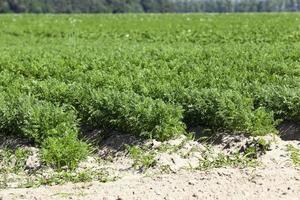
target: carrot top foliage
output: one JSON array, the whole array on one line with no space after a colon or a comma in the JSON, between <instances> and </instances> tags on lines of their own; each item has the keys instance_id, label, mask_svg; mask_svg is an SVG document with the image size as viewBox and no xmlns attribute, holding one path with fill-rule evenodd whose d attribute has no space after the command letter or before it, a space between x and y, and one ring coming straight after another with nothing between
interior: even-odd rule
<instances>
[{"instance_id":1,"label":"carrot top foliage","mask_svg":"<svg viewBox=\"0 0 300 200\"><path fill-rule=\"evenodd\" d=\"M300 121L300 14L249 14L137 15L4 15L0 17L0 134L15 134L29 138L46 150L46 162L56 163L58 167L65 164L74 167L88 152L88 146L77 138L82 126L131 133L145 137L164 140L186 132L189 126L202 126L218 131L229 131L233 133L248 133L254 135L262 135L276 131L276 126L280 120ZM74 156L68 156L68 162L57 156L72 155L72 151ZM55 151L54 146L64 149L66 153ZM84 155L77 154L76 149L81 149Z\"/></svg>"}]
</instances>

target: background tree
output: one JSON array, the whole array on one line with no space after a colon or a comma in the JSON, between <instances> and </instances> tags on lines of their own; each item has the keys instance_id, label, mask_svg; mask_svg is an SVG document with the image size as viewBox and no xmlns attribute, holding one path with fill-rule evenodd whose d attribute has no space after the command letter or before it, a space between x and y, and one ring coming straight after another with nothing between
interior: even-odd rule
<instances>
[{"instance_id":1,"label":"background tree","mask_svg":"<svg viewBox=\"0 0 300 200\"><path fill-rule=\"evenodd\" d=\"M22 12L43 13L103 13L107 12L114 13L139 12L195 12L260 12L283 11L300 11L300 0L0 0L0 13L14 12L18 13Z\"/></svg>"}]
</instances>

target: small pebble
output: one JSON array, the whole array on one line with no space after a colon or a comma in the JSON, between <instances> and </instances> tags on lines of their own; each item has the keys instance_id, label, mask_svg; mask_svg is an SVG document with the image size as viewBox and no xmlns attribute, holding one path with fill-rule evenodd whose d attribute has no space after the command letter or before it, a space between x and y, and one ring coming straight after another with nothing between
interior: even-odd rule
<instances>
[{"instance_id":1,"label":"small pebble","mask_svg":"<svg viewBox=\"0 0 300 200\"><path fill-rule=\"evenodd\" d=\"M194 185L194 183L190 181L187 183L190 185Z\"/></svg>"}]
</instances>

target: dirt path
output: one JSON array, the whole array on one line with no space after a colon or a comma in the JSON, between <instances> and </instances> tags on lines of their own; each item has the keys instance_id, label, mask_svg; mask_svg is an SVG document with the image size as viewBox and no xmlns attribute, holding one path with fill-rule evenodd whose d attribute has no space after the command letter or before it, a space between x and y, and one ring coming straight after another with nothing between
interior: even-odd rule
<instances>
[{"instance_id":1,"label":"dirt path","mask_svg":"<svg viewBox=\"0 0 300 200\"><path fill-rule=\"evenodd\" d=\"M2 200L15 199L34 199L38 200L59 199L84 199L99 200L135 199L180 199L184 200L193 199L239 199L279 199L300 200L300 171L294 168L276 167L273 169L246 169L242 170L238 169L218 169L207 172L193 172L183 171L176 174L170 174L153 177L135 177L125 178L115 182L105 183L68 184L62 186L44 187L29 189L11 189L0 192L0 196Z\"/></svg>"}]
</instances>

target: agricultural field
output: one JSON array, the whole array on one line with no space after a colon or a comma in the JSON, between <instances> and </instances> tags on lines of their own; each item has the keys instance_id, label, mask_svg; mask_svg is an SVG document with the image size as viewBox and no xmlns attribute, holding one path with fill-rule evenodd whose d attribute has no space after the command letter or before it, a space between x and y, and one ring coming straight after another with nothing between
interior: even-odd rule
<instances>
[{"instance_id":1,"label":"agricultural field","mask_svg":"<svg viewBox=\"0 0 300 200\"><path fill-rule=\"evenodd\" d=\"M281 14L160 14L92 15L0 15L0 137L4 138L12 136L28 140L31 145L40 149L40 154L43 165L58 169L74 169L93 152L94 145L85 138L88 133L98 130L96 135L99 143L103 138L110 137L112 132L131 134L143 139L153 139L159 143L185 135L189 138L194 127L201 127L202 133L208 136L218 133L235 135L262 136L279 133L277 127L284 122L300 124L300 14L286 14ZM131 148L132 156L139 150Z\"/></svg>"}]
</instances>

